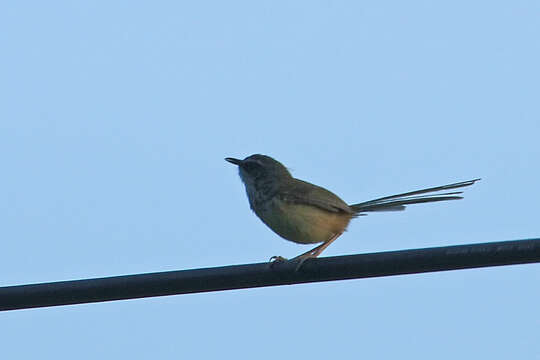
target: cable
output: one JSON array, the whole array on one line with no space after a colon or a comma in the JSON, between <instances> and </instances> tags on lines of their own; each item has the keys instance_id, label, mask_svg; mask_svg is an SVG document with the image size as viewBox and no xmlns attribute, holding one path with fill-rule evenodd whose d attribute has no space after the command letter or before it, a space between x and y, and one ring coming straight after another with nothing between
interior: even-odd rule
<instances>
[{"instance_id":1,"label":"cable","mask_svg":"<svg viewBox=\"0 0 540 360\"><path fill-rule=\"evenodd\" d=\"M295 272L296 262L261 263L131 275L102 278L0 287L0 311L31 308L139 298L268 286L373 277L495 266L540 262L540 238L532 239L485 243L374 253L309 259Z\"/></svg>"}]
</instances>

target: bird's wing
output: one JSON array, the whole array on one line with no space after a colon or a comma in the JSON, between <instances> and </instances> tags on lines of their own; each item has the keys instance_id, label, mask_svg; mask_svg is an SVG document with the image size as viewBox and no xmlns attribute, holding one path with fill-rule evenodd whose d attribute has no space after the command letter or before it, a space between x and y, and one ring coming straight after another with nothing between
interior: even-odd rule
<instances>
[{"instance_id":1,"label":"bird's wing","mask_svg":"<svg viewBox=\"0 0 540 360\"><path fill-rule=\"evenodd\" d=\"M346 213L354 215L355 213L343 200L333 193L319 186L297 179L292 179L287 185L281 188L278 193L281 200L291 203L309 205L315 206L324 210L336 213Z\"/></svg>"},{"instance_id":2,"label":"bird's wing","mask_svg":"<svg viewBox=\"0 0 540 360\"><path fill-rule=\"evenodd\" d=\"M441 192L440 191L459 188L469 186L480 180L479 178L467 181L440 186L393 195L380 198L365 202L349 205L357 214L362 215L363 212L384 211L397 211L404 210L406 205L411 204L442 201L462 199L461 192L462 191L437 193L438 194L420 195L420 194Z\"/></svg>"}]
</instances>

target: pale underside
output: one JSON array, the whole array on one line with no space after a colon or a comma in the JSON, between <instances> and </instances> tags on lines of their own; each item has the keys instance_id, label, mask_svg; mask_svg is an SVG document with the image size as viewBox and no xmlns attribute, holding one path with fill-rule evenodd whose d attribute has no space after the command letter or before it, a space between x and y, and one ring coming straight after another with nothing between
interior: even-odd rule
<instances>
[{"instance_id":1,"label":"pale underside","mask_svg":"<svg viewBox=\"0 0 540 360\"><path fill-rule=\"evenodd\" d=\"M305 244L318 243L327 241L334 236L343 232L354 215L343 212L331 212L312 205L294 203L286 202L275 197L266 203L263 210L256 212L260 219L275 232L282 237L293 242Z\"/></svg>"}]
</instances>

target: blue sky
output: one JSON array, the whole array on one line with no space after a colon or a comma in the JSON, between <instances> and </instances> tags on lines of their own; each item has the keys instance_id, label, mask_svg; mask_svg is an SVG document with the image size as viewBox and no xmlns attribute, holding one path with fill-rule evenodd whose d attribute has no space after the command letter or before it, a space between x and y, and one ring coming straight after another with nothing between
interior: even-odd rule
<instances>
[{"instance_id":1,"label":"blue sky","mask_svg":"<svg viewBox=\"0 0 540 360\"><path fill-rule=\"evenodd\" d=\"M236 169L222 159L263 152L285 163L297 177L329 188L350 203L414 189L482 177L482 181L467 189L463 201L412 206L404 212L374 214L354 220L348 232L326 250L326 256L538 237L540 98L540 4L535 1L428 2L424 1L168 2L5 2L0 5L0 159L1 237L0 286L259 262L273 255L294 256L309 248L280 239L251 213ZM491 358L540 358L539 264L122 301L1 313L4 358L61 358L259 358L396 357L422 359Z\"/></svg>"}]
</instances>

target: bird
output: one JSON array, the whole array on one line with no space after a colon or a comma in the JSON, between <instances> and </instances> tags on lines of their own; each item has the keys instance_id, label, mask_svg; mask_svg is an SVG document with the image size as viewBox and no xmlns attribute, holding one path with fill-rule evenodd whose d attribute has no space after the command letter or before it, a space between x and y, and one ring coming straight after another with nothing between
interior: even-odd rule
<instances>
[{"instance_id":1,"label":"bird","mask_svg":"<svg viewBox=\"0 0 540 360\"><path fill-rule=\"evenodd\" d=\"M270 156L259 154L253 154L242 160L230 157L225 158L226 161L238 166L239 176L244 184L250 207L263 223L284 239L301 244L321 244L291 259L300 261L298 267L307 259L317 257L344 232L352 219L372 212L401 211L411 204L445 201L462 199L461 191L446 191L471 186L481 178L392 195L349 205L334 193L324 188L293 177L284 165ZM272 256L271 261L283 261L288 260L280 256Z\"/></svg>"}]
</instances>

